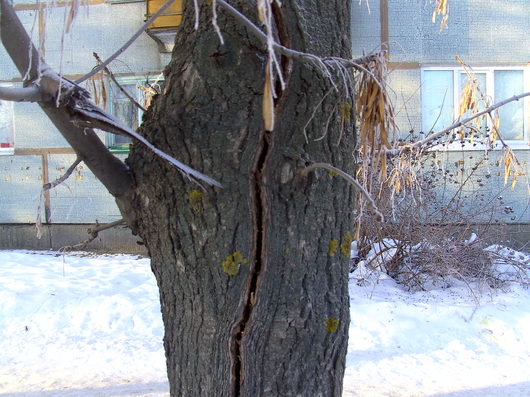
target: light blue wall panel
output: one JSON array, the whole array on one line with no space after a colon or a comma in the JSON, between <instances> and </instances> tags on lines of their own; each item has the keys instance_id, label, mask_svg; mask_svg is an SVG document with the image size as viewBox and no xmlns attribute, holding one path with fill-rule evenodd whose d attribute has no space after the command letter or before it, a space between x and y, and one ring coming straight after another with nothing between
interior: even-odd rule
<instances>
[{"instance_id":1,"label":"light blue wall panel","mask_svg":"<svg viewBox=\"0 0 530 397\"><path fill-rule=\"evenodd\" d=\"M380 10L379 1L363 0L361 1L352 1L352 38L353 48L352 52L354 57L358 57L380 49L380 32L381 28L380 19Z\"/></svg>"},{"instance_id":2,"label":"light blue wall panel","mask_svg":"<svg viewBox=\"0 0 530 397\"><path fill-rule=\"evenodd\" d=\"M144 21L146 11L144 2L114 4L106 3L81 7L77 18L69 34L64 34L63 26L64 22L64 7L50 8L47 14L46 22L45 59L48 64L58 72L72 75L84 74L90 71L96 63L92 53L97 52L104 60L118 49L140 28ZM145 73L162 69L161 59L156 42L144 32L110 67L114 73ZM28 32L33 33L32 38L35 44L39 43L38 26L38 12L34 10L17 11L18 16ZM0 80L9 80L21 78L3 48L0 48Z\"/></svg>"},{"instance_id":3,"label":"light blue wall panel","mask_svg":"<svg viewBox=\"0 0 530 397\"><path fill-rule=\"evenodd\" d=\"M454 61L454 57L458 55L466 62L477 63L508 63L527 62L530 43L530 7L527 0L498 0L450 1L447 28L439 30L441 16L436 23L432 24L433 3L420 0L388 0L389 28L392 61L401 62L441 63Z\"/></svg>"},{"instance_id":4,"label":"light blue wall panel","mask_svg":"<svg viewBox=\"0 0 530 397\"><path fill-rule=\"evenodd\" d=\"M106 59L124 44L144 23L145 3L137 3L115 4L104 3L99 5L81 6L78 16L72 26L70 33L65 33L63 28L64 20L64 7L48 10L46 22L45 60L55 71L61 71L65 74L83 74L88 72L97 64L92 52L97 52L102 59ZM161 69L158 47L153 39L144 33L109 67L116 73L132 72L139 73ZM22 11L17 13L29 32L34 23L36 11Z\"/></svg>"},{"instance_id":5,"label":"light blue wall panel","mask_svg":"<svg viewBox=\"0 0 530 397\"><path fill-rule=\"evenodd\" d=\"M109 194L84 163L81 163L69 178L50 192L51 207L51 223L94 223L96 220L103 223L117 220L121 218L119 211L113 197ZM49 166L50 180L54 180L63 175L65 171L75 160L75 155L49 155Z\"/></svg>"},{"instance_id":6,"label":"light blue wall panel","mask_svg":"<svg viewBox=\"0 0 530 397\"><path fill-rule=\"evenodd\" d=\"M42 182L42 156L0 156L0 223L34 223L37 217L39 205ZM44 206L42 204L40 213L43 217L43 210Z\"/></svg>"},{"instance_id":7,"label":"light blue wall panel","mask_svg":"<svg viewBox=\"0 0 530 397\"><path fill-rule=\"evenodd\" d=\"M421 57L424 43L423 39L422 24L423 24L421 11L426 2L422 0L401 0L403 1L388 0L388 15L389 27L388 25L390 54L392 61L399 61L397 62L412 60L416 61ZM433 25L431 29L437 31ZM433 4L427 4L428 8Z\"/></svg>"}]
</instances>

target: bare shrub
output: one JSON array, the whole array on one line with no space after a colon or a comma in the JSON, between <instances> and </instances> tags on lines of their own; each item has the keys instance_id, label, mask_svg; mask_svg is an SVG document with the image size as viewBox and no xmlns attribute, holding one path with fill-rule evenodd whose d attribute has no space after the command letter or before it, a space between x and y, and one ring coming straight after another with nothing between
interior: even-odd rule
<instances>
[{"instance_id":1,"label":"bare shrub","mask_svg":"<svg viewBox=\"0 0 530 397\"><path fill-rule=\"evenodd\" d=\"M510 279L497 272L498 258L492 250L485 250L498 236L503 224L501 215L506 215L506 207L498 195L485 194L482 182L484 176L480 171L481 160L458 170L436 162L434 157L428 155L419 160L414 172L414 183L405 185L397 195L392 186L378 183L375 178L369 182L373 191L380 192L376 197L379 210L383 212L386 222L380 222L374 217L363 215L360 219L358 231L358 260L364 260L366 265L383 271L409 289L425 289L433 285L446 286L477 281L491 287L498 287Z\"/></svg>"}]
</instances>

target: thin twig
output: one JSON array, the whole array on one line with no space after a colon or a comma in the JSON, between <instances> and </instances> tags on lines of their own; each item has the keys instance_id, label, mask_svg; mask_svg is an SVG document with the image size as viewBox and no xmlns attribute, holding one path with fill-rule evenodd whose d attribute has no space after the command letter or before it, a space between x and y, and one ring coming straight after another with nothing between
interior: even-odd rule
<instances>
[{"instance_id":1,"label":"thin twig","mask_svg":"<svg viewBox=\"0 0 530 397\"><path fill-rule=\"evenodd\" d=\"M354 178L350 175L343 171L327 163L315 163L311 165L304 168L300 173L301 176L307 176L308 173L318 168L326 169L337 174L354 186L357 190L361 192L368 202L371 208L376 215L378 221L384 222L384 216L380 210L377 207L374 200L368 191Z\"/></svg>"},{"instance_id":2,"label":"thin twig","mask_svg":"<svg viewBox=\"0 0 530 397\"><path fill-rule=\"evenodd\" d=\"M117 80L114 75L110 70L108 67L104 67L103 70L104 72L118 88L136 107L145 112L147 110L133 98L121 85ZM98 65L102 63L101 59L97 53L93 51L93 55L98 63Z\"/></svg>"},{"instance_id":3,"label":"thin twig","mask_svg":"<svg viewBox=\"0 0 530 397\"><path fill-rule=\"evenodd\" d=\"M194 29L197 30L199 29L199 25L200 13L199 7L198 0L194 0L194 6L195 20Z\"/></svg>"},{"instance_id":4,"label":"thin twig","mask_svg":"<svg viewBox=\"0 0 530 397\"><path fill-rule=\"evenodd\" d=\"M217 22L217 12L216 1L218 0L213 0L212 3L212 24L216 33L217 33L221 45L224 45L224 40L221 31Z\"/></svg>"},{"instance_id":5,"label":"thin twig","mask_svg":"<svg viewBox=\"0 0 530 397\"><path fill-rule=\"evenodd\" d=\"M316 106L315 107L310 117L306 123L303 128L303 133L307 144L309 141L307 134L307 130L306 132L308 126L314 118L318 109L319 109L322 104L329 94L332 92L333 88L330 88L326 93L320 100Z\"/></svg>"},{"instance_id":6,"label":"thin twig","mask_svg":"<svg viewBox=\"0 0 530 397\"><path fill-rule=\"evenodd\" d=\"M118 220L110 223L100 224L96 222L96 226L87 229L87 233L89 234L89 238L77 244L62 247L59 251L63 252L75 250L80 250L84 249L87 245L98 237L99 232L118 226L122 225L126 226L126 222L123 218Z\"/></svg>"},{"instance_id":7,"label":"thin twig","mask_svg":"<svg viewBox=\"0 0 530 397\"><path fill-rule=\"evenodd\" d=\"M43 185L43 191L47 191L53 188L54 188L63 182L67 179L68 179L75 169L82 161L82 159L78 156L74 162L66 171L63 175L55 180L55 181L47 183Z\"/></svg>"},{"instance_id":8,"label":"thin twig","mask_svg":"<svg viewBox=\"0 0 530 397\"><path fill-rule=\"evenodd\" d=\"M109 64L120 55L152 24L154 20L164 12L175 0L168 0L163 6L144 23L141 27L125 44L106 60L96 67L90 72L75 81L78 84L83 82L96 74Z\"/></svg>"}]
</instances>

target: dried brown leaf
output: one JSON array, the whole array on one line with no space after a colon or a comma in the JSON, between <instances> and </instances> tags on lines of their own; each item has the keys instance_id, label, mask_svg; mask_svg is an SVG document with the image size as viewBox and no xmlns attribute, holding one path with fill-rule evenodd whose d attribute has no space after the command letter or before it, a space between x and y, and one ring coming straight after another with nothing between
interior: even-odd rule
<instances>
[{"instance_id":1,"label":"dried brown leaf","mask_svg":"<svg viewBox=\"0 0 530 397\"><path fill-rule=\"evenodd\" d=\"M264 123L264 129L271 132L274 128L275 117L274 116L274 104L272 86L272 78L270 73L270 69L267 64L265 75L264 90L262 108L263 113L262 115Z\"/></svg>"}]
</instances>

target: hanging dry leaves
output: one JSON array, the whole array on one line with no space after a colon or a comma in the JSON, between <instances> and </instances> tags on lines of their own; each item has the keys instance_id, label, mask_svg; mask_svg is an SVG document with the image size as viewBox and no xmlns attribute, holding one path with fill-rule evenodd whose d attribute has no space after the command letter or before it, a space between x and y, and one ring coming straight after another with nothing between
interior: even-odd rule
<instances>
[{"instance_id":1,"label":"hanging dry leaves","mask_svg":"<svg viewBox=\"0 0 530 397\"><path fill-rule=\"evenodd\" d=\"M373 59L367 67L371 74L363 73L357 81L356 90L356 111L359 122L359 151L363 158L372 158L374 154L391 148L390 137L396 127L394 120L394 114L392 106L385 87L387 74L385 53L381 52L378 56ZM376 160L375 168L382 162L386 162L386 156L378 156Z\"/></svg>"},{"instance_id":2,"label":"hanging dry leaves","mask_svg":"<svg viewBox=\"0 0 530 397\"><path fill-rule=\"evenodd\" d=\"M441 14L442 18L440 25L440 31L447 27L448 13L448 7L447 0L436 0L436 3L435 8L432 15L432 23L436 23L437 16Z\"/></svg>"},{"instance_id":3,"label":"hanging dry leaves","mask_svg":"<svg viewBox=\"0 0 530 397\"><path fill-rule=\"evenodd\" d=\"M524 170L516 156L511 148L505 146L504 151L504 157L503 161L504 165L504 183L507 184L511 175L512 181L511 188L514 189L516 185L519 176L525 175Z\"/></svg>"},{"instance_id":4,"label":"hanging dry leaves","mask_svg":"<svg viewBox=\"0 0 530 397\"><path fill-rule=\"evenodd\" d=\"M69 33L76 18L78 14L81 3L81 0L70 0L68 3L68 8L65 23L65 33Z\"/></svg>"},{"instance_id":5,"label":"hanging dry leaves","mask_svg":"<svg viewBox=\"0 0 530 397\"><path fill-rule=\"evenodd\" d=\"M94 103L98 106L105 109L107 106L108 95L107 94L106 79L105 79L103 71L100 71L86 81L86 86L87 90L91 93Z\"/></svg>"}]
</instances>

